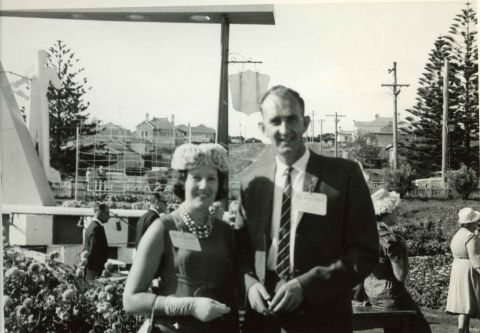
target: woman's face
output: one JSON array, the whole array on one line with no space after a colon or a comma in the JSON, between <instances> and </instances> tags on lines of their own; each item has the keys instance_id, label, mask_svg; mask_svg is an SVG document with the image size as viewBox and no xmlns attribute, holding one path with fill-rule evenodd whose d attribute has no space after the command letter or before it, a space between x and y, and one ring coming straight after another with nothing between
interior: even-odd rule
<instances>
[{"instance_id":1,"label":"woman's face","mask_svg":"<svg viewBox=\"0 0 480 333\"><path fill-rule=\"evenodd\" d=\"M185 203L192 208L200 208L207 209L215 200L219 186L218 173L217 169L207 166L201 166L188 171L185 183Z\"/></svg>"}]
</instances>

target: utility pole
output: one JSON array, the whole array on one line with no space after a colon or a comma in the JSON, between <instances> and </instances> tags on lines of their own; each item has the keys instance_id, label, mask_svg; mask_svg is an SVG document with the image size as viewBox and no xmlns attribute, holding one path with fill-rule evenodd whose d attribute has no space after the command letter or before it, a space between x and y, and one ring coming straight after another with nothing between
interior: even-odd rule
<instances>
[{"instance_id":1,"label":"utility pole","mask_svg":"<svg viewBox=\"0 0 480 333\"><path fill-rule=\"evenodd\" d=\"M393 68L388 69L388 73L393 72L394 78L394 84L381 84L382 87L392 87L393 92L394 96L394 106L393 129L393 152L394 156L393 161L393 167L395 171L398 167L398 151L397 144L398 140L397 135L398 137L397 129L398 131L397 118L397 96L400 94L401 90L396 88L401 87L408 87L410 84L397 84L397 63L393 61Z\"/></svg>"},{"instance_id":2,"label":"utility pole","mask_svg":"<svg viewBox=\"0 0 480 333\"><path fill-rule=\"evenodd\" d=\"M446 170L447 158L448 134L449 136L448 129L448 115L449 97L448 93L449 83L448 78L449 68L449 64L448 59L445 59L444 67L443 88L443 110L442 133L442 170L441 168L442 185L445 186L446 180Z\"/></svg>"},{"instance_id":3,"label":"utility pole","mask_svg":"<svg viewBox=\"0 0 480 333\"><path fill-rule=\"evenodd\" d=\"M345 117L345 115L338 115L336 111L334 115L332 113L326 116L335 117L335 157L338 157L338 144L337 140L338 136L338 121L339 123L338 117Z\"/></svg>"},{"instance_id":4,"label":"utility pole","mask_svg":"<svg viewBox=\"0 0 480 333\"><path fill-rule=\"evenodd\" d=\"M314 127L315 121L315 117L314 110L312 110L312 119L311 123L312 133L312 143L316 142L315 141L315 129L314 131L315 125Z\"/></svg>"},{"instance_id":5,"label":"utility pole","mask_svg":"<svg viewBox=\"0 0 480 333\"><path fill-rule=\"evenodd\" d=\"M323 153L323 148L322 150L323 144L323 125L324 119L321 118L320 121L320 155L324 154Z\"/></svg>"}]
</instances>

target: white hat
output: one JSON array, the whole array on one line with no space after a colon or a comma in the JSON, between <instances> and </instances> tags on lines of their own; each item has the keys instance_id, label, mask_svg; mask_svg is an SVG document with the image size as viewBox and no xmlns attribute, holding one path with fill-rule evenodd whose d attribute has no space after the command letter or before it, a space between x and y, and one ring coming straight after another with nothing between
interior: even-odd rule
<instances>
[{"instance_id":1,"label":"white hat","mask_svg":"<svg viewBox=\"0 0 480 333\"><path fill-rule=\"evenodd\" d=\"M372 200L374 207L376 215L387 214L392 213L398 205L400 201L400 194L394 191L390 192L382 188L377 191L371 195Z\"/></svg>"},{"instance_id":2,"label":"white hat","mask_svg":"<svg viewBox=\"0 0 480 333\"><path fill-rule=\"evenodd\" d=\"M458 213L458 217L459 217L458 223L463 224L465 224L477 222L480 220L480 212L476 211L469 207L466 207L461 209Z\"/></svg>"},{"instance_id":3,"label":"white hat","mask_svg":"<svg viewBox=\"0 0 480 333\"><path fill-rule=\"evenodd\" d=\"M187 143L177 147L173 155L171 165L172 169L179 170L189 170L205 165L217 169L222 172L228 172L227 153L226 149L219 144L204 144L196 145Z\"/></svg>"}]
</instances>

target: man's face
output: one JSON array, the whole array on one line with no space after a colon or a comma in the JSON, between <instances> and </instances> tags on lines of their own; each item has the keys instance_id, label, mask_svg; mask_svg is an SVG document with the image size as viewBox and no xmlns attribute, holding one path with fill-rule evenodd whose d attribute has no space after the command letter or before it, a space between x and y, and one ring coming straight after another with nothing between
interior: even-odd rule
<instances>
[{"instance_id":1,"label":"man's face","mask_svg":"<svg viewBox=\"0 0 480 333\"><path fill-rule=\"evenodd\" d=\"M158 212L163 213L161 212L166 212L167 204L166 200L163 198L156 200L155 208Z\"/></svg>"},{"instance_id":2,"label":"man's face","mask_svg":"<svg viewBox=\"0 0 480 333\"><path fill-rule=\"evenodd\" d=\"M303 135L309 124L309 118L304 116L301 108L298 102L292 96L279 96L272 94L266 98L262 104L262 114L263 120L259 125L260 129L265 136L268 137L275 148L278 155L289 165L294 163L304 153L305 149L303 141Z\"/></svg>"},{"instance_id":3,"label":"man's face","mask_svg":"<svg viewBox=\"0 0 480 333\"><path fill-rule=\"evenodd\" d=\"M99 220L103 223L107 223L109 219L110 215L109 213L109 209L105 209L107 210L101 211L98 214L98 220Z\"/></svg>"}]
</instances>

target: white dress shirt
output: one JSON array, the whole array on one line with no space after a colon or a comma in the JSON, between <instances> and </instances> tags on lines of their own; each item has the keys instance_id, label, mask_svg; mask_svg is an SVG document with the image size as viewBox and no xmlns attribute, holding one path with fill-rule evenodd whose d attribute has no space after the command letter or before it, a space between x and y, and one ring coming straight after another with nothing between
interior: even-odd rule
<instances>
[{"instance_id":1,"label":"white dress shirt","mask_svg":"<svg viewBox=\"0 0 480 333\"><path fill-rule=\"evenodd\" d=\"M288 166L281 162L277 155L276 160L276 168L274 184L274 189L273 206L271 226L271 235L272 243L268 253L267 262L267 270L276 271L276 265L278 249L278 243L280 224L283 190L286 180ZM309 150L307 148L305 152L292 166L293 170L291 171L292 191L292 197L294 192L303 191L303 185L305 177L307 164L310 156ZM299 213L292 205L291 210L290 237L290 246L289 250L290 260L290 271L293 271L295 240L295 235L298 224L298 217Z\"/></svg>"}]
</instances>

